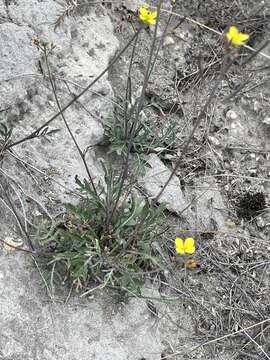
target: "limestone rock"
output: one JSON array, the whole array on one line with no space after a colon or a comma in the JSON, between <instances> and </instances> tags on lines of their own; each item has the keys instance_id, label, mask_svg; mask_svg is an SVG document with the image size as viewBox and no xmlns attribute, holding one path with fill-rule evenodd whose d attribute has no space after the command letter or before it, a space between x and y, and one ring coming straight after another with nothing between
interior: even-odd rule
<instances>
[{"instance_id":1,"label":"limestone rock","mask_svg":"<svg viewBox=\"0 0 270 360\"><path fill-rule=\"evenodd\" d=\"M1 309L0 316L0 359L55 360L87 360L91 359L104 360L135 360L143 358L150 360L155 360L161 356L162 346L158 330L154 326L155 320L148 311L143 301L134 299L128 306L120 306L114 314L112 301L99 293L98 299L90 299L74 297L65 305L63 299L52 297L54 301L50 301L45 292L37 269L31 268L29 260L21 253L16 252L9 255L0 255L0 305Z\"/></svg>"},{"instance_id":2,"label":"limestone rock","mask_svg":"<svg viewBox=\"0 0 270 360\"><path fill-rule=\"evenodd\" d=\"M151 198L155 198L163 187L169 177L171 172L162 162L156 154L150 154L147 158L147 162L150 167L146 167L146 172L144 177L140 180L140 184ZM160 203L165 204L166 208L171 211L179 214L187 207L187 203L182 192L180 182L177 176L173 176L173 177L168 185L165 189L159 200Z\"/></svg>"},{"instance_id":3,"label":"limestone rock","mask_svg":"<svg viewBox=\"0 0 270 360\"><path fill-rule=\"evenodd\" d=\"M200 229L216 230L227 229L227 218L228 214L219 188L217 184L214 180L210 179L207 180L198 178L195 182L196 193L195 210L197 220L196 221L196 226Z\"/></svg>"},{"instance_id":4,"label":"limestone rock","mask_svg":"<svg viewBox=\"0 0 270 360\"><path fill-rule=\"evenodd\" d=\"M42 53L33 42L33 38L53 44L55 47L48 59L55 80L56 90L61 106L65 105L100 73L105 68L118 47L118 42L113 33L113 27L109 17L105 14L95 12L95 7L89 6L89 10L83 14L66 16L59 26L55 28L55 23L64 10L64 5L52 0L22 0L8 3L9 18L0 25L0 74L1 110L7 109L1 113L1 119L13 127L12 142L23 138L43 124L58 111L52 90L47 76L48 72ZM24 166L6 153L2 167L20 186L44 202L48 202L48 198L63 202L68 202L70 197L65 188L74 190L75 186L74 178L76 174L82 177L87 177L83 164L60 115L56 120L50 124L49 130L57 130L50 136L34 139L12 148L17 157L24 161ZM114 96L106 74L101 80L74 104L65 111L66 120L82 150L99 142L103 136L103 119L108 116L112 108L110 100ZM94 150L90 149L87 154L87 159L92 176L97 182L101 173ZM29 171L34 170L35 180L29 178ZM28 168L28 175L24 167L26 163ZM48 183L47 175L51 179Z\"/></svg>"}]
</instances>

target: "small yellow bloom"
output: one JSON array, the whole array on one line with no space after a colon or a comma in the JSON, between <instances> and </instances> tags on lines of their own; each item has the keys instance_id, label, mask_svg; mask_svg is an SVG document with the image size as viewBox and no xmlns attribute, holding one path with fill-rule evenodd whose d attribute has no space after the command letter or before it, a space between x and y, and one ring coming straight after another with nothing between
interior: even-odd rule
<instances>
[{"instance_id":1,"label":"small yellow bloom","mask_svg":"<svg viewBox=\"0 0 270 360\"><path fill-rule=\"evenodd\" d=\"M175 240L175 246L176 252L180 255L189 254L193 254L195 251L195 242L193 238L187 238L184 240L178 237Z\"/></svg>"},{"instance_id":2,"label":"small yellow bloom","mask_svg":"<svg viewBox=\"0 0 270 360\"><path fill-rule=\"evenodd\" d=\"M142 5L139 10L139 17L141 21L148 25L154 25L156 24L157 12L158 11L154 11L152 12L148 10L149 8L150 7L146 4L144 5Z\"/></svg>"},{"instance_id":3,"label":"small yellow bloom","mask_svg":"<svg viewBox=\"0 0 270 360\"><path fill-rule=\"evenodd\" d=\"M226 37L229 43L235 46L242 46L246 43L250 36L248 34L242 33L238 31L237 27L233 26L231 26L226 34Z\"/></svg>"}]
</instances>

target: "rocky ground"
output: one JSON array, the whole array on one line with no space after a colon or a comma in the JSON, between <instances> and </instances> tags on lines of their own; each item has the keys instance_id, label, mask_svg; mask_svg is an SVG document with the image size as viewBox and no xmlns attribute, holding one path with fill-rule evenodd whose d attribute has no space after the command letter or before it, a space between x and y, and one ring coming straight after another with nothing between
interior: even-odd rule
<instances>
[{"instance_id":1,"label":"rocky ground","mask_svg":"<svg viewBox=\"0 0 270 360\"><path fill-rule=\"evenodd\" d=\"M17 252L4 244L0 254L0 360L95 359L135 360L180 359L270 359L269 237L270 221L269 203L270 173L269 153L270 149L269 75L270 47L263 48L264 56L258 55L246 65L241 65L250 53L246 48L219 85L218 94L196 132L175 176L160 200L168 206L167 220L170 230L163 236L161 253L168 252L174 271L162 279L146 282L145 297L152 301L136 298L126 303L105 292L81 296L47 289L39 264L27 253ZM105 68L117 49L125 44L133 33L130 21L141 1L112 2L101 5L72 7L76 2L59 3L52 0L0 1L0 117L14 127L13 138L19 139L47 121L57 110L45 69L44 58L33 40L38 38L55 45L50 61L60 102L65 104ZM188 20L194 19L205 26L223 32L233 23L251 35L251 45L257 48L267 39L270 5L265 1L259 8L256 1L227 2L217 3L209 0L202 2L195 0L188 2L176 2L173 11L188 18L179 25L182 18L173 15L147 90L146 118L154 122L158 131L172 122L176 122L177 142L147 154L148 167L139 187L147 196L154 197L167 178L181 153L181 148L211 90L225 50L222 37ZM19 247L24 241L19 228L30 228L43 213L53 218L63 212L65 202L77 202L78 195L75 189L74 175L85 176L85 169L59 116L51 125L52 134L25 142L0 157L1 164L0 173L0 239ZM66 113L67 119L82 148L89 147L87 158L96 182L102 175L99 158L106 155L101 146L106 122L112 111L114 100L124 92L130 54L130 49L110 71ZM173 254L173 238L187 232L196 239L198 268L186 272ZM144 32L138 42L133 74L134 92L140 86L153 32ZM168 15L163 11L161 20L163 28ZM170 2L165 0L164 9L172 10ZM18 225L16 213L24 220Z\"/></svg>"}]
</instances>

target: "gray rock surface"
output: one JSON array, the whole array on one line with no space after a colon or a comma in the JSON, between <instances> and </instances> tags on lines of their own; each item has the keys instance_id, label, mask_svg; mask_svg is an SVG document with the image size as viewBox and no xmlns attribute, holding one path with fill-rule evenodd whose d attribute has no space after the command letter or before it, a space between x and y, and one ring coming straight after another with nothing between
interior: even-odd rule
<instances>
[{"instance_id":1,"label":"gray rock surface","mask_svg":"<svg viewBox=\"0 0 270 360\"><path fill-rule=\"evenodd\" d=\"M25 136L43 124L58 111L48 78L45 62L42 53L33 42L33 38L37 38L50 44L54 43L55 47L49 58L50 67L54 77L58 96L62 107L71 100L73 95L79 92L97 75L105 68L118 47L118 42L113 33L113 28L109 18L102 7L93 8L89 6L89 10L83 14L72 13L55 29L55 22L66 8L53 0L38 1L34 0L23 0L12 2L5 6L2 0L1 13L5 18L0 23L0 63L1 109L8 109L0 114L14 129L12 140L17 140ZM55 180L51 182L50 187L51 193L56 201L67 201L68 197L64 190L55 181L59 182L68 188L74 189L74 178L76 174L85 178L86 173L81 160L62 119L59 117L51 124L50 129L58 129L53 135L47 138L34 139L14 148L18 156L29 164L49 175ZM74 105L70 107L65 113L67 121L82 150L99 142L103 136L102 120L108 116L111 109L112 90L106 75ZM22 175L22 171L9 155L5 157L3 165L3 169L23 187L28 183L28 175ZM100 171L94 150L90 149L87 156L87 160L93 177L98 180L100 176ZM30 191L42 200L45 191L39 187L34 188L27 185Z\"/></svg>"},{"instance_id":2,"label":"gray rock surface","mask_svg":"<svg viewBox=\"0 0 270 360\"><path fill-rule=\"evenodd\" d=\"M160 358L161 346L159 332L153 325L155 320L151 315L144 302L139 300L132 300L128 306L123 305L116 308L108 298L99 294L98 299L72 298L66 305L58 299L51 301L47 297L37 270L25 255L17 253L12 254L0 254L0 271L0 359L5 360L115 360L137 360L142 358L153 360Z\"/></svg>"},{"instance_id":3,"label":"gray rock surface","mask_svg":"<svg viewBox=\"0 0 270 360\"><path fill-rule=\"evenodd\" d=\"M197 229L204 230L208 229L215 230L227 230L226 220L228 217L228 211L224 203L221 192L217 183L212 179L199 178L195 181L196 197L194 204L196 208L195 214L196 213L197 220L195 221Z\"/></svg>"},{"instance_id":4,"label":"gray rock surface","mask_svg":"<svg viewBox=\"0 0 270 360\"><path fill-rule=\"evenodd\" d=\"M146 172L144 176L140 181L141 186L145 189L146 193L152 198L155 198L159 193L170 176L171 172L162 162L156 154L150 154L147 158L147 163ZM161 196L159 202L165 205L167 209L175 213L179 214L186 208L188 204L184 198L181 188L180 182L177 176L173 176L173 177Z\"/></svg>"}]
</instances>

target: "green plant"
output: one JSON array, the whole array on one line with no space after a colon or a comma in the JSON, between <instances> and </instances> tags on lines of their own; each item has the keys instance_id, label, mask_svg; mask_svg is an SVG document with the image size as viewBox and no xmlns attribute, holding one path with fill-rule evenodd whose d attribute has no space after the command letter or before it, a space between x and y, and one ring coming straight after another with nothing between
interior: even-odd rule
<instances>
[{"instance_id":1,"label":"green plant","mask_svg":"<svg viewBox=\"0 0 270 360\"><path fill-rule=\"evenodd\" d=\"M37 235L42 248L41 254L47 253L47 264L51 269L50 281L52 288L55 280L59 279L63 282L69 280L78 288L88 287L92 281L103 287L108 285L138 293L143 282L145 274L151 271L158 272L162 269L160 260L152 254L152 241L156 236L163 209L152 208L149 204L137 195L134 189L134 180L127 185L130 172L129 154L132 150L137 148L137 139L139 144L144 142L140 139L144 125L140 120L143 106L145 91L151 71L151 60L153 56L157 33L156 25L145 77L141 94L131 112L132 120L128 123L128 116L129 108L125 107L124 114L125 121L124 130L126 151L122 153L123 157L123 166L118 176L112 168L108 170L104 166L104 182L96 186L90 177L82 182L77 178L75 179L85 200L79 205L68 205L65 219L52 229L44 221L42 231ZM61 116L67 127L64 112L75 100L62 107L59 101L47 57L48 53L46 45L41 47L44 54L49 78L57 105ZM135 49L138 36L143 27L141 27L132 38L125 47L104 71L75 98L77 99L82 95L101 78L127 48L135 41L134 48ZM54 116L34 132L9 146L15 146L36 136L37 132L48 126L55 118ZM84 154L77 145L80 155L84 160ZM160 0L159 9L162 5Z\"/></svg>"},{"instance_id":2,"label":"green plant","mask_svg":"<svg viewBox=\"0 0 270 360\"><path fill-rule=\"evenodd\" d=\"M4 122L0 122L0 136L3 138L3 142L6 143L8 142L12 134L12 129L7 127L7 126Z\"/></svg>"},{"instance_id":3,"label":"green plant","mask_svg":"<svg viewBox=\"0 0 270 360\"><path fill-rule=\"evenodd\" d=\"M145 114L141 112L137 123L137 127L132 141L131 152L141 154L147 154L161 148L164 149L172 148L176 147L177 139L177 124L173 121L158 130L152 119L148 119ZM126 107L122 104L125 102L118 98L118 103L114 110L113 115L108 121L105 128L105 137L111 146L111 150L116 152L119 155L123 155L127 153L131 134L134 128L136 108L137 104L128 103Z\"/></svg>"},{"instance_id":4,"label":"green plant","mask_svg":"<svg viewBox=\"0 0 270 360\"><path fill-rule=\"evenodd\" d=\"M104 168L105 172L105 181L97 195L93 190L90 183L85 179L82 183L77 177L76 182L84 198L81 204L67 206L68 211L63 222L60 223L50 231L46 223L43 229L43 236L39 233L39 242L48 254L49 259L47 263L51 271L53 281L59 278L63 281L69 280L79 288L86 288L92 281L102 286L108 285L122 288L127 288L138 293L142 284L145 273L155 270L159 272L162 268L160 260L153 255L151 244L156 235L160 225L162 210L153 208L143 199L130 190L129 186L125 187L117 207L112 216L110 215L118 193L118 180L113 170Z\"/></svg>"}]
</instances>

